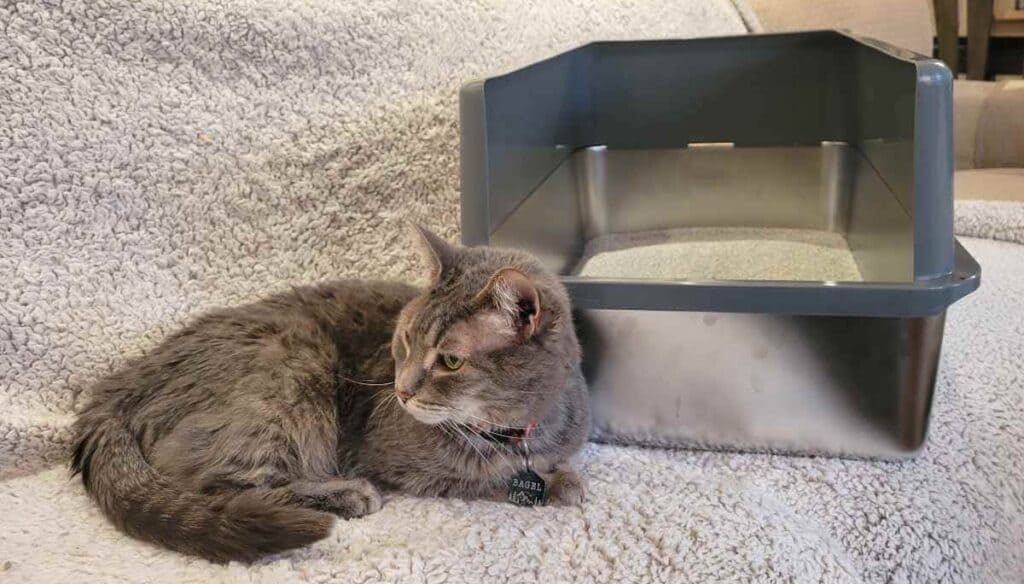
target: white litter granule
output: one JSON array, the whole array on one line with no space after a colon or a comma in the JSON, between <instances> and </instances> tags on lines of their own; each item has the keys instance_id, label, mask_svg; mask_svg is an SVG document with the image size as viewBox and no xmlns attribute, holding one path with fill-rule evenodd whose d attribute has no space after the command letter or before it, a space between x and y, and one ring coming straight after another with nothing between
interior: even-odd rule
<instances>
[{"instance_id":1,"label":"white litter granule","mask_svg":"<svg viewBox=\"0 0 1024 584\"><path fill-rule=\"evenodd\" d=\"M700 281L705 280L853 281L863 280L845 238L837 233L814 230L763 228L685 228L640 233L599 236L588 243L575 273L586 277Z\"/></svg>"}]
</instances>

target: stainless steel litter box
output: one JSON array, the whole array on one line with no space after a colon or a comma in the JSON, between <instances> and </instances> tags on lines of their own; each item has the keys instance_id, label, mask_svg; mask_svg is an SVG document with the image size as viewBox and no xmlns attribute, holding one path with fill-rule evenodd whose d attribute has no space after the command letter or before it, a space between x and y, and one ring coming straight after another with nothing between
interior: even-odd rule
<instances>
[{"instance_id":1,"label":"stainless steel litter box","mask_svg":"<svg viewBox=\"0 0 1024 584\"><path fill-rule=\"evenodd\" d=\"M501 76L467 84L461 94L463 242L526 248L561 274L574 302L592 400L595 440L637 444L880 458L902 458L918 452L926 436L947 307L979 286L980 267L953 238L951 74L942 63L838 31L688 40L594 43ZM778 227L829 231L844 235L864 281L676 281L581 278L572 274L586 243L598 236L681 227Z\"/></svg>"}]
</instances>

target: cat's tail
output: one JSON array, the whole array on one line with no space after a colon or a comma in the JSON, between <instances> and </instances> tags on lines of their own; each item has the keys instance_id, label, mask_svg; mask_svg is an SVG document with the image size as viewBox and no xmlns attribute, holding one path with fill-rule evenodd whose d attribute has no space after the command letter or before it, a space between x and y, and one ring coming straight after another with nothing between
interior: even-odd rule
<instances>
[{"instance_id":1,"label":"cat's tail","mask_svg":"<svg viewBox=\"0 0 1024 584\"><path fill-rule=\"evenodd\" d=\"M262 556L304 546L328 535L335 521L334 515L289 504L289 494L281 489L251 489L214 495L207 495L177 488L146 461L137 439L123 421L114 416L104 420L94 427L86 428L81 419L77 428L71 465L73 473L80 473L86 488L108 518L119 528L131 536L158 544L179 552L199 556L215 562L252 561Z\"/></svg>"}]
</instances>

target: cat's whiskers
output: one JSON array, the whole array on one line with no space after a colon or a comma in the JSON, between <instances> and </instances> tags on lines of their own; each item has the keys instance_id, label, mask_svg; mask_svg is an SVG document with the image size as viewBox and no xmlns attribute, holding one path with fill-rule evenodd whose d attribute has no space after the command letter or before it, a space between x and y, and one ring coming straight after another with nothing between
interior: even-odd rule
<instances>
[{"instance_id":1,"label":"cat's whiskers","mask_svg":"<svg viewBox=\"0 0 1024 584\"><path fill-rule=\"evenodd\" d=\"M506 426L499 424L487 419L464 412L459 412L459 414L468 418L485 424L485 430L489 433L498 436L509 438L515 438L519 440L534 440L536 437L521 435L504 434L498 431L487 429L486 428L496 428L500 430L513 430L524 431L527 429L523 427ZM534 424L530 427L530 431L544 428L543 426Z\"/></svg>"},{"instance_id":2,"label":"cat's whiskers","mask_svg":"<svg viewBox=\"0 0 1024 584\"><path fill-rule=\"evenodd\" d=\"M382 382L368 382L352 379L340 374L336 376L345 381L359 385L370 387L382 387L394 385L394 381Z\"/></svg>"},{"instance_id":3,"label":"cat's whiskers","mask_svg":"<svg viewBox=\"0 0 1024 584\"><path fill-rule=\"evenodd\" d=\"M456 445L460 446L458 454L463 455L468 452L472 453L470 449L472 449L472 444L459 432L457 427L453 424L448 426L449 434ZM444 424L448 424L447 420ZM469 449L466 448L468 445Z\"/></svg>"},{"instance_id":4,"label":"cat's whiskers","mask_svg":"<svg viewBox=\"0 0 1024 584\"><path fill-rule=\"evenodd\" d=\"M437 426L446 436L454 438L453 434L451 432L448 428L449 421L441 421Z\"/></svg>"},{"instance_id":5,"label":"cat's whiskers","mask_svg":"<svg viewBox=\"0 0 1024 584\"><path fill-rule=\"evenodd\" d=\"M440 430L457 445L461 447L461 444L456 438L452 432L448 427L451 422L444 420L436 427Z\"/></svg>"},{"instance_id":6,"label":"cat's whiskers","mask_svg":"<svg viewBox=\"0 0 1024 584\"><path fill-rule=\"evenodd\" d=\"M520 427L500 425L492 420L471 414L467 412L459 412L460 414L472 419L487 423L488 424L494 426L500 426L506 428L522 430L526 428ZM542 427L535 424L531 427L536 428Z\"/></svg>"},{"instance_id":7,"label":"cat's whiskers","mask_svg":"<svg viewBox=\"0 0 1024 584\"><path fill-rule=\"evenodd\" d=\"M490 441L486 441L488 445L495 454L501 459L502 463L510 469L510 470L515 471L515 467L509 459L505 456L504 452L496 445Z\"/></svg>"},{"instance_id":8,"label":"cat's whiskers","mask_svg":"<svg viewBox=\"0 0 1024 584\"><path fill-rule=\"evenodd\" d=\"M415 403L416 407L422 410L437 413L442 413L449 414L452 412L451 408L437 404L428 402L423 402L418 400L410 403Z\"/></svg>"},{"instance_id":9,"label":"cat's whiskers","mask_svg":"<svg viewBox=\"0 0 1024 584\"><path fill-rule=\"evenodd\" d=\"M464 437L457 434L458 430L457 425L453 422L449 420L445 420L438 425L441 430L451 439L452 443L456 446L458 454L462 454L470 450L466 447L472 447L471 443Z\"/></svg>"},{"instance_id":10,"label":"cat's whiskers","mask_svg":"<svg viewBox=\"0 0 1024 584\"><path fill-rule=\"evenodd\" d=\"M496 444L490 440L483 441L493 453L499 458L502 465L514 472L517 467L510 459L509 456L516 456L519 454L514 452L505 444ZM489 430L488 433L497 436L508 438L515 438L521 441L531 440L534 438L518 435L509 435ZM485 423L489 426L494 426L495 424L489 420L463 412L459 412L468 418L478 420ZM473 446L469 438L465 435L463 430L453 423L449 421L454 429L459 432L470 445ZM507 429L516 429L518 428L503 427Z\"/></svg>"},{"instance_id":11,"label":"cat's whiskers","mask_svg":"<svg viewBox=\"0 0 1024 584\"><path fill-rule=\"evenodd\" d=\"M379 427L380 419L390 406L395 404L397 400L397 394L390 392L378 401L371 412L368 418L369 421L374 421L377 417L376 422Z\"/></svg>"},{"instance_id":12,"label":"cat's whiskers","mask_svg":"<svg viewBox=\"0 0 1024 584\"><path fill-rule=\"evenodd\" d=\"M467 436L462 429L458 428L458 426L453 426L456 432L463 437L464 441L469 445L478 456L482 464L486 465L488 459L477 447L472 441L471 437Z\"/></svg>"}]
</instances>

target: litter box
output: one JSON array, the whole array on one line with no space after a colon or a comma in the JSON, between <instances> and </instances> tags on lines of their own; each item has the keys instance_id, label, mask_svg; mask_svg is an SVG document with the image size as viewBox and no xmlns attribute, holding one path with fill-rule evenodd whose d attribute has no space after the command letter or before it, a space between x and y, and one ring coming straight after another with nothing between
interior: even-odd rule
<instances>
[{"instance_id":1,"label":"litter box","mask_svg":"<svg viewBox=\"0 0 1024 584\"><path fill-rule=\"evenodd\" d=\"M839 31L704 39L593 43L510 73L466 84L461 92L462 234L464 243L517 247L532 252L560 275L573 300L592 402L594 439L614 443L892 459L913 456L925 443L947 307L979 286L980 267L953 237L951 73L942 63Z\"/></svg>"}]
</instances>

